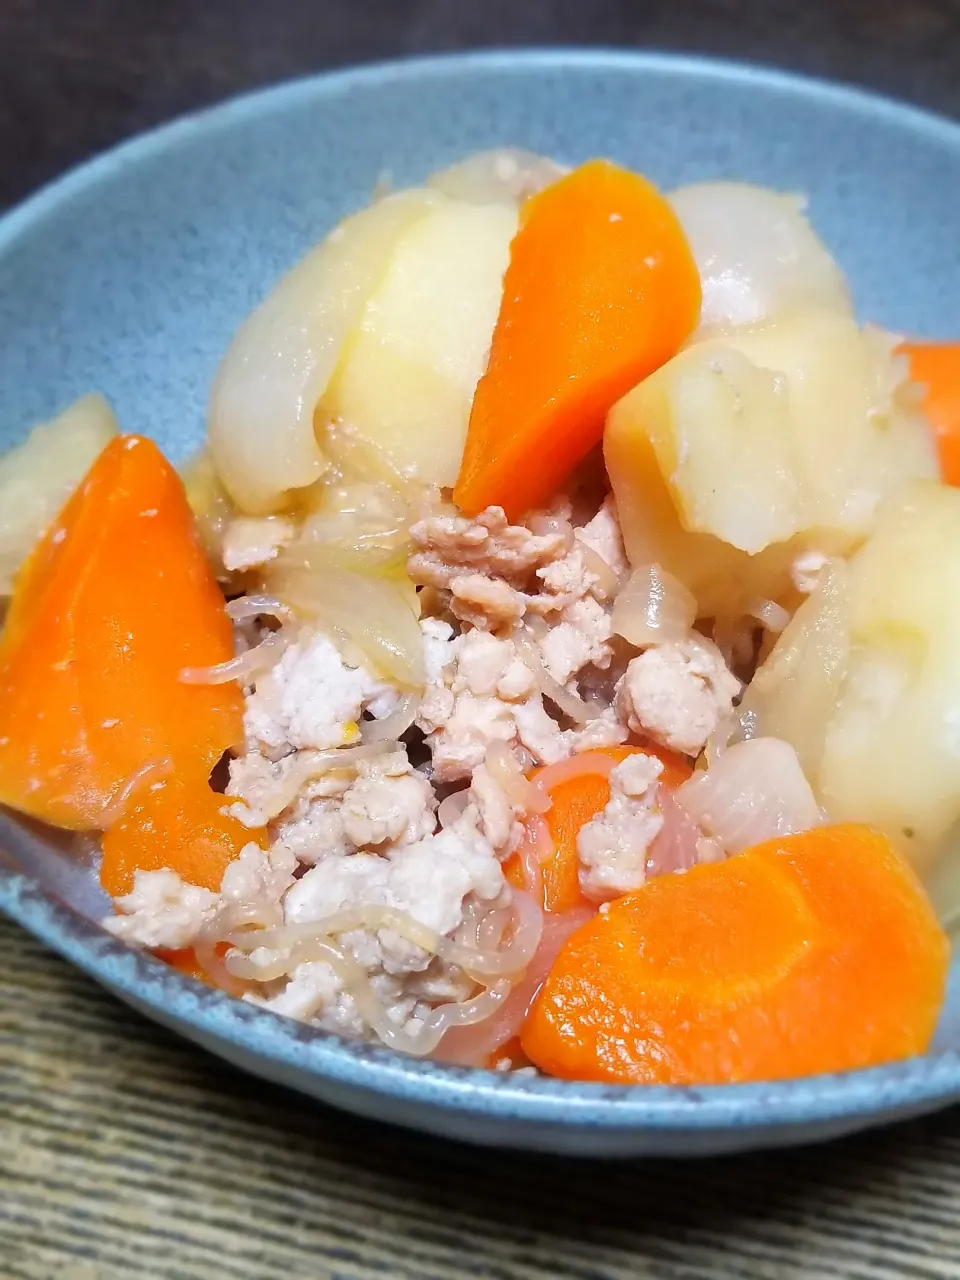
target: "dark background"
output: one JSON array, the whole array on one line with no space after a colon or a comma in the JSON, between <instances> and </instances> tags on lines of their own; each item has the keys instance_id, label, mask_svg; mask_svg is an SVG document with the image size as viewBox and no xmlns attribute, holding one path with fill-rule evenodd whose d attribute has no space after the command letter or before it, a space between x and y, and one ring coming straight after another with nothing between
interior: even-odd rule
<instances>
[{"instance_id":1,"label":"dark background","mask_svg":"<svg viewBox=\"0 0 960 1280\"><path fill-rule=\"evenodd\" d=\"M0 0L0 205L10 203L75 162L133 132L177 114L258 85L336 65L407 54L509 44L611 44L695 51L764 62L866 85L960 117L960 0Z\"/></svg>"}]
</instances>

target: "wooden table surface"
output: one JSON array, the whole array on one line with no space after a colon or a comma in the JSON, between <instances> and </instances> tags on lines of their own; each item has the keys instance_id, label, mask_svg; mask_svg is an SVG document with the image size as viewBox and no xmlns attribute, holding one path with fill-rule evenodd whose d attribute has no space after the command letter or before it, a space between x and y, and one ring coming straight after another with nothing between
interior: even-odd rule
<instances>
[{"instance_id":1,"label":"wooden table surface","mask_svg":"<svg viewBox=\"0 0 960 1280\"><path fill-rule=\"evenodd\" d=\"M9 923L0 924L0 1278L30 1280L270 1280L274 1277L557 1280L850 1277L871 1280L960 1276L960 1110L832 1145L795 1152L678 1165L656 1162L604 1165L477 1151L357 1121L241 1075L131 1013ZM960 3L956 0L806 0L474 0L0 0L0 205L11 202L66 166L142 127L255 84L359 59L491 43L618 43L698 50L751 58L856 81L960 117Z\"/></svg>"}]
</instances>

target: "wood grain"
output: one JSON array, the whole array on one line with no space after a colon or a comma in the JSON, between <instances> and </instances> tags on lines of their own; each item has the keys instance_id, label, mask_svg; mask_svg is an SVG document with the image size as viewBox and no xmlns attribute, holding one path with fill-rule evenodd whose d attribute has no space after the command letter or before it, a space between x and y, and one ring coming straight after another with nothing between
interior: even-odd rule
<instances>
[{"instance_id":1,"label":"wood grain","mask_svg":"<svg viewBox=\"0 0 960 1280\"><path fill-rule=\"evenodd\" d=\"M0 921L0 1277L4 1280L344 1280L358 1278L517 1280L753 1280L923 1280L960 1276L960 1110L823 1148L695 1164L599 1164L481 1152L358 1121L245 1077L139 1018L11 925ZM356 60L478 45L528 43L639 44L740 56L858 82L960 116L960 0L685 0L268 0L0 0L0 205L11 202L65 167L147 125L257 84Z\"/></svg>"},{"instance_id":2,"label":"wood grain","mask_svg":"<svg viewBox=\"0 0 960 1280\"><path fill-rule=\"evenodd\" d=\"M250 1280L270 1277L525 1280L596 1280L720 1278L922 1280L960 1276L960 1109L904 1126L809 1150L688 1164L579 1162L475 1150L359 1121L243 1076L138 1017L10 924L0 922L0 1273L7 1280Z\"/></svg>"}]
</instances>

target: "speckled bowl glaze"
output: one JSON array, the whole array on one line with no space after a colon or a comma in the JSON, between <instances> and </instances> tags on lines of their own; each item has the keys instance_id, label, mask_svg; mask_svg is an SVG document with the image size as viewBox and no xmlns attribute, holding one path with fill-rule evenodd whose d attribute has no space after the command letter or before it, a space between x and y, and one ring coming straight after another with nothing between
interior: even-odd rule
<instances>
[{"instance_id":1,"label":"speckled bowl glaze","mask_svg":"<svg viewBox=\"0 0 960 1280\"><path fill-rule=\"evenodd\" d=\"M860 93L754 69L657 55L525 51L380 65L305 80L239 100L140 137L64 178L0 221L0 448L16 443L31 425L90 388L111 398L126 429L151 434L178 459L201 441L207 386L235 326L281 272L342 215L366 200L380 174L403 185L471 150L511 142L573 162L600 153L639 168L664 185L723 175L809 193L814 221L851 278L860 313L890 327L928 336L956 336L960 272L960 126ZM32 933L144 1013L248 1071L358 1113L476 1142L590 1155L701 1154L812 1141L933 1109L960 1098L960 977L956 971L934 1049L922 1059L857 1073L772 1084L684 1089L608 1087L513 1077L407 1060L377 1047L352 1045L215 993L111 939L95 923L106 909L92 867L70 858L39 830L0 816L0 906Z\"/></svg>"}]
</instances>

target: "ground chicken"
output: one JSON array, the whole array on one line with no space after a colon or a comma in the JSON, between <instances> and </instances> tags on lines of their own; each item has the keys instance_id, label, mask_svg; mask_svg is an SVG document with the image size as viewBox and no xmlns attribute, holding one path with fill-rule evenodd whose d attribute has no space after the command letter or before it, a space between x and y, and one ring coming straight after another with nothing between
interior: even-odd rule
<instances>
[{"instance_id":1,"label":"ground chicken","mask_svg":"<svg viewBox=\"0 0 960 1280\"><path fill-rule=\"evenodd\" d=\"M321 633L308 633L287 647L278 663L257 681L256 688L246 699L244 722L248 749L257 749L274 758L295 749L327 749L340 746L359 737L358 723L365 705L383 693L382 683L364 668L348 666L331 640Z\"/></svg>"},{"instance_id":2,"label":"ground chicken","mask_svg":"<svg viewBox=\"0 0 960 1280\"><path fill-rule=\"evenodd\" d=\"M252 843L244 847L236 859L228 865L223 874L220 889L221 905L232 902L254 905L279 903L287 889L294 883L297 859L290 849L281 844L276 844L266 851Z\"/></svg>"},{"instance_id":3,"label":"ground chicken","mask_svg":"<svg viewBox=\"0 0 960 1280\"><path fill-rule=\"evenodd\" d=\"M278 985L276 994L265 996L248 994L245 999L278 1014L310 1022L326 1030L356 1039L362 1038L368 1030L354 998L344 987L343 979L330 964L322 961L307 961L296 966L288 978ZM400 1026L409 1021L417 1006L418 994L405 992L405 980L385 973L376 973L369 978L370 988L388 1019Z\"/></svg>"},{"instance_id":4,"label":"ground chicken","mask_svg":"<svg viewBox=\"0 0 960 1280\"><path fill-rule=\"evenodd\" d=\"M544 631L539 638L541 657L545 669L552 678L566 686L586 665L604 669L610 665L612 629L610 616L601 604L588 596L572 603L564 609L561 620Z\"/></svg>"},{"instance_id":5,"label":"ground chicken","mask_svg":"<svg viewBox=\"0 0 960 1280\"><path fill-rule=\"evenodd\" d=\"M529 613L550 618L587 597L594 602L608 600L626 563L613 506L607 502L585 527L575 531L570 523L570 504L562 496L549 510L529 514L526 526L510 526L499 508L490 508L473 521L453 516L437 516L414 525L413 536L419 548L407 563L412 579L440 593L440 606L467 625L503 633Z\"/></svg>"},{"instance_id":6,"label":"ground chicken","mask_svg":"<svg viewBox=\"0 0 960 1280\"><path fill-rule=\"evenodd\" d=\"M300 797L276 828L276 840L290 850L301 864L311 866L324 857L343 856L356 851L356 845L347 837L340 802L336 800L315 799L309 800Z\"/></svg>"},{"instance_id":7,"label":"ground chicken","mask_svg":"<svg viewBox=\"0 0 960 1280\"><path fill-rule=\"evenodd\" d=\"M581 728L566 730L561 735L561 740L565 749L564 755L619 745L625 743L628 737L628 729L619 716L615 707L604 707L600 714L596 716Z\"/></svg>"},{"instance_id":8,"label":"ground chicken","mask_svg":"<svg viewBox=\"0 0 960 1280\"><path fill-rule=\"evenodd\" d=\"M631 730L676 751L692 756L698 755L722 718L731 714L733 700L740 691L740 683L728 669L718 648L704 637L691 637L679 642L652 646L630 661L617 691L616 704L620 716Z\"/></svg>"},{"instance_id":9,"label":"ground chicken","mask_svg":"<svg viewBox=\"0 0 960 1280\"><path fill-rule=\"evenodd\" d=\"M285 916L289 923L316 922L341 911L368 906L388 906L400 910L441 936L454 932L463 919L464 901L469 898L492 903L505 889L502 869L489 842L479 830L477 810L468 806L461 818L444 830L415 842L394 848L387 857L361 852L345 858L324 858L295 884L285 899ZM389 928L352 931L341 938L365 967L395 973L423 971L431 961L430 954Z\"/></svg>"},{"instance_id":10,"label":"ground chicken","mask_svg":"<svg viewBox=\"0 0 960 1280\"><path fill-rule=\"evenodd\" d=\"M479 628L493 630L509 629L523 616L525 609L524 596L502 580L488 577L482 573L470 573L452 577L449 586L451 597L450 610L460 621Z\"/></svg>"},{"instance_id":11,"label":"ground chicken","mask_svg":"<svg viewBox=\"0 0 960 1280\"><path fill-rule=\"evenodd\" d=\"M662 763L653 756L636 754L627 758L613 770L610 776L610 798L604 810L581 828L577 838L580 886L585 896L593 901L606 901L642 886L645 882L649 849L663 827L663 819L657 804L657 780L662 770Z\"/></svg>"},{"instance_id":12,"label":"ground chicken","mask_svg":"<svg viewBox=\"0 0 960 1280\"><path fill-rule=\"evenodd\" d=\"M294 523L285 517L271 516L267 517L237 517L229 521L223 533L221 555L225 569L230 572L239 572L264 565L276 557L280 549L288 545L293 540L296 531Z\"/></svg>"},{"instance_id":13,"label":"ground chicken","mask_svg":"<svg viewBox=\"0 0 960 1280\"><path fill-rule=\"evenodd\" d=\"M305 751L290 754L277 761L272 761L253 750L229 762L230 779L226 789L226 795L238 801L227 811L239 821L250 828L262 827L279 816L299 799L340 797L350 784L354 770L353 763L346 761L343 770L332 770L325 754Z\"/></svg>"},{"instance_id":14,"label":"ground chicken","mask_svg":"<svg viewBox=\"0 0 960 1280\"><path fill-rule=\"evenodd\" d=\"M383 765L376 759L359 762L357 779L343 796L339 816L345 838L357 849L392 844L411 844L433 833L436 825L435 812L437 802L430 781L411 768L406 758L391 754Z\"/></svg>"},{"instance_id":15,"label":"ground chicken","mask_svg":"<svg viewBox=\"0 0 960 1280\"><path fill-rule=\"evenodd\" d=\"M470 630L452 639L444 634L445 624L425 619L427 690L416 721L426 735L433 762L433 779L446 783L469 777L482 762L492 742L514 743L518 735L515 712L527 702L540 702L535 695L536 680L533 671L518 657L515 644L480 630ZM553 721L553 734L560 732Z\"/></svg>"},{"instance_id":16,"label":"ground chicken","mask_svg":"<svg viewBox=\"0 0 960 1280\"><path fill-rule=\"evenodd\" d=\"M408 562L408 571L415 582L448 589L452 580L467 570L474 570L487 576L502 578L513 585L522 585L537 568L554 560L566 552L570 532L566 529L537 534L527 527L509 524L501 507L489 507L474 518L446 515L430 517L413 525L410 532L417 549Z\"/></svg>"},{"instance_id":17,"label":"ground chicken","mask_svg":"<svg viewBox=\"0 0 960 1280\"><path fill-rule=\"evenodd\" d=\"M103 922L103 927L128 944L148 948L166 948L177 950L191 946L202 928L212 917L218 904L218 895L183 881L174 870L164 869L152 871L135 871L133 888L128 894L114 899L114 905L119 914L109 916Z\"/></svg>"},{"instance_id":18,"label":"ground chicken","mask_svg":"<svg viewBox=\"0 0 960 1280\"><path fill-rule=\"evenodd\" d=\"M490 745L497 741L511 744L516 737L515 706L494 696L481 697L465 692L455 696L447 689L446 694L451 700L451 709L435 729L427 732L427 744L431 752L434 780L443 783L470 777L483 760ZM431 721L425 720L422 714L417 722L426 730Z\"/></svg>"},{"instance_id":19,"label":"ground chicken","mask_svg":"<svg viewBox=\"0 0 960 1280\"><path fill-rule=\"evenodd\" d=\"M485 765L481 764L474 770L468 795L477 810L479 829L500 857L504 857L517 848L523 837L522 812L515 807L501 785Z\"/></svg>"},{"instance_id":20,"label":"ground chicken","mask_svg":"<svg viewBox=\"0 0 960 1280\"><path fill-rule=\"evenodd\" d=\"M134 888L129 894L116 899L114 904L121 914L108 917L103 926L128 943L152 949L163 948L178 950L192 946L204 927L214 927L216 918L223 917L227 933L235 926L225 913L248 907L256 908L259 920L266 909L277 908L275 924L283 918L277 907L285 892L293 883L297 860L292 851L281 846L265 851L253 842L244 847L236 859L226 867L218 894L183 881L177 873L168 869L135 873Z\"/></svg>"},{"instance_id":21,"label":"ground chicken","mask_svg":"<svg viewBox=\"0 0 960 1280\"><path fill-rule=\"evenodd\" d=\"M629 566L624 547L621 530L612 496L608 496L594 517L585 525L576 531L576 537L597 553L619 579L629 572Z\"/></svg>"}]
</instances>

